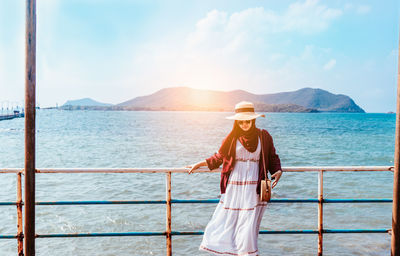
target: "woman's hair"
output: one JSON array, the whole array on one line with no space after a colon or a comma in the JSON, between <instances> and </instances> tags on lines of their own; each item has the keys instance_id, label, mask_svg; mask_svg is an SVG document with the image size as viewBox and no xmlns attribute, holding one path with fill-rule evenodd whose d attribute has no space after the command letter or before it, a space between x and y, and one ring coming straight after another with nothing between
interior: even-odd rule
<instances>
[{"instance_id":1,"label":"woman's hair","mask_svg":"<svg viewBox=\"0 0 400 256\"><path fill-rule=\"evenodd\" d=\"M235 152L235 148L232 148L232 142L236 140L237 139L244 138L242 139L247 140L255 137L253 136L255 135L257 139L257 130L255 123L255 119L252 119L252 124L251 128L247 131L242 130L239 126L236 120L234 121L232 130L230 132L225 138L223 141L221 146L219 150L220 153L226 156L230 156L230 160L228 161L234 161ZM245 142L241 144L245 145L247 143Z\"/></svg>"}]
</instances>

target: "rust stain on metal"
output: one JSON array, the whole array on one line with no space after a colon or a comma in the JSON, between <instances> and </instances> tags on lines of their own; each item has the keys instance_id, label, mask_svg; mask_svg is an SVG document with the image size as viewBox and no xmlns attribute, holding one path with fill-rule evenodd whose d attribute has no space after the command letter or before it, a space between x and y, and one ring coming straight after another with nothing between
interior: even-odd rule
<instances>
[{"instance_id":1,"label":"rust stain on metal","mask_svg":"<svg viewBox=\"0 0 400 256\"><path fill-rule=\"evenodd\" d=\"M167 255L170 256L172 255L172 248L171 229L171 172L167 172L166 179L166 241L167 251Z\"/></svg>"},{"instance_id":2,"label":"rust stain on metal","mask_svg":"<svg viewBox=\"0 0 400 256\"><path fill-rule=\"evenodd\" d=\"M321 170L319 173L318 180L318 255L321 256L322 256L323 252L323 171L325 170Z\"/></svg>"},{"instance_id":3,"label":"rust stain on metal","mask_svg":"<svg viewBox=\"0 0 400 256\"><path fill-rule=\"evenodd\" d=\"M22 175L20 171L17 175L17 205L17 234L18 252L18 256L22 256L24 255L23 248L23 236L24 238L23 231L23 225L22 206L23 206L22 199L22 186L21 177Z\"/></svg>"},{"instance_id":4,"label":"rust stain on metal","mask_svg":"<svg viewBox=\"0 0 400 256\"><path fill-rule=\"evenodd\" d=\"M24 243L25 254L28 256L35 256L35 119L36 115L35 111L36 99L36 0L26 0L25 40L25 167L24 165L25 173L25 208Z\"/></svg>"},{"instance_id":5,"label":"rust stain on metal","mask_svg":"<svg viewBox=\"0 0 400 256\"><path fill-rule=\"evenodd\" d=\"M396 102L397 100L396 113L396 118L395 141L394 168L393 183L393 193L392 216L392 226L391 249L391 255L400 255L400 206L399 202L400 198L400 61L400 51L398 54L398 63L397 86L397 95ZM400 49L400 40L399 42L399 51Z\"/></svg>"}]
</instances>

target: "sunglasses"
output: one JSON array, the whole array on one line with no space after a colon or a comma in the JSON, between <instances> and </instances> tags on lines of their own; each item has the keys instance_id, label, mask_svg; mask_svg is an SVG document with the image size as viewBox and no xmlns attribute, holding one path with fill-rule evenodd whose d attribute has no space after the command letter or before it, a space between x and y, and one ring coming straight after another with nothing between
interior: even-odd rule
<instances>
[{"instance_id":1,"label":"sunglasses","mask_svg":"<svg viewBox=\"0 0 400 256\"><path fill-rule=\"evenodd\" d=\"M239 125L245 124L243 123L250 124L251 122L251 120L242 120L244 121L241 120L237 121Z\"/></svg>"}]
</instances>

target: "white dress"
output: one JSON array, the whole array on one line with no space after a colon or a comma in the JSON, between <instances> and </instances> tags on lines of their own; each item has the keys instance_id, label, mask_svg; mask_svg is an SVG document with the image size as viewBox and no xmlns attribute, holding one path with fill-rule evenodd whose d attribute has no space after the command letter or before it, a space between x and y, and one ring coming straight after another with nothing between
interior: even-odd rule
<instances>
[{"instance_id":1,"label":"white dress","mask_svg":"<svg viewBox=\"0 0 400 256\"><path fill-rule=\"evenodd\" d=\"M259 255L257 243L260 223L267 204L264 202L260 202L256 189L258 180L259 166L258 162L260 157L261 144L259 139L256 151L252 153L246 150L242 144L237 139L236 146L236 160L234 168L230 175L225 193L221 195L220 201L216 208L211 220L206 227L201 245L200 244L199 250L208 252L215 255L223 255L230 256L234 255L247 256Z\"/></svg>"}]
</instances>

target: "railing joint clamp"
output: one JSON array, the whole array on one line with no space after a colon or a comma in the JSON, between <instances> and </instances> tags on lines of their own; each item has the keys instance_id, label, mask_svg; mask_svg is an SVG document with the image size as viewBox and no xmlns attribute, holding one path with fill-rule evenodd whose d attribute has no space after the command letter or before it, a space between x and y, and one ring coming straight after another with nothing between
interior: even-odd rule
<instances>
[{"instance_id":1,"label":"railing joint clamp","mask_svg":"<svg viewBox=\"0 0 400 256\"><path fill-rule=\"evenodd\" d=\"M17 233L16 238L20 240L22 240L24 238L24 234L21 232L19 233Z\"/></svg>"}]
</instances>

